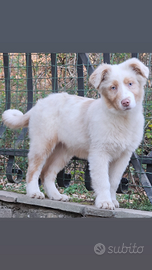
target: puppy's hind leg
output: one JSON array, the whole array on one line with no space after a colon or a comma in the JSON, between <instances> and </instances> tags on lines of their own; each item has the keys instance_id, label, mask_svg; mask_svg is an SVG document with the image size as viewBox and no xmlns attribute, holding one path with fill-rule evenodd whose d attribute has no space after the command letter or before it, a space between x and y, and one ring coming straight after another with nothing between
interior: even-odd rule
<instances>
[{"instance_id":1,"label":"puppy's hind leg","mask_svg":"<svg viewBox=\"0 0 152 270\"><path fill-rule=\"evenodd\" d=\"M68 152L66 148L63 144L59 143L54 150L51 156L48 158L44 167L41 174L41 180L44 181L44 188L47 195L50 199L54 200L58 200L67 201L69 200L68 196L64 194L60 194L56 187L55 182L57 174L61 171L70 160L72 157Z\"/></svg>"},{"instance_id":2,"label":"puppy's hind leg","mask_svg":"<svg viewBox=\"0 0 152 270\"><path fill-rule=\"evenodd\" d=\"M39 176L43 167L44 164L46 160L46 156L44 156L37 154L32 155L32 157L30 157L30 153L29 152L29 156L28 163L29 161L28 170L26 176L26 180L27 184L26 188L27 194L29 197L34 198L42 199L44 198L44 194L40 191L38 183Z\"/></svg>"},{"instance_id":3,"label":"puppy's hind leg","mask_svg":"<svg viewBox=\"0 0 152 270\"><path fill-rule=\"evenodd\" d=\"M28 156L28 169L26 177L27 187L26 186L27 195L33 198L43 199L44 198L44 194L40 191L38 183L39 176L40 176L42 169L49 155L53 150L55 146L55 142L51 143L45 143L41 141L35 140L34 141L34 142L31 142L30 149ZM34 143L36 141L36 144Z\"/></svg>"}]
</instances>

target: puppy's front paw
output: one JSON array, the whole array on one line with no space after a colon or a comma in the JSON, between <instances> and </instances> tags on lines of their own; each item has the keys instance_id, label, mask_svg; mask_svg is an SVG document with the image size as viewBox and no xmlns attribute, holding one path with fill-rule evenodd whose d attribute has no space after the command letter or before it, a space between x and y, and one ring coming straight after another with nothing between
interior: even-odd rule
<instances>
[{"instance_id":1,"label":"puppy's front paw","mask_svg":"<svg viewBox=\"0 0 152 270\"><path fill-rule=\"evenodd\" d=\"M39 191L40 192L30 192L32 193L28 192L27 191L27 196L32 197L30 198L44 199L45 197L43 193Z\"/></svg>"},{"instance_id":2,"label":"puppy's front paw","mask_svg":"<svg viewBox=\"0 0 152 270\"><path fill-rule=\"evenodd\" d=\"M97 197L95 202L95 206L100 209L105 209L114 210L115 208L115 207L114 203L110 200L101 200L101 199Z\"/></svg>"},{"instance_id":3,"label":"puppy's front paw","mask_svg":"<svg viewBox=\"0 0 152 270\"><path fill-rule=\"evenodd\" d=\"M61 200L64 201L69 201L69 197L67 195L63 194L61 194L61 198L62 196Z\"/></svg>"},{"instance_id":4,"label":"puppy's front paw","mask_svg":"<svg viewBox=\"0 0 152 270\"><path fill-rule=\"evenodd\" d=\"M119 202L116 200L112 200L113 204L114 204L115 208L119 208Z\"/></svg>"},{"instance_id":5,"label":"puppy's front paw","mask_svg":"<svg viewBox=\"0 0 152 270\"><path fill-rule=\"evenodd\" d=\"M50 199L58 201L69 201L69 197L68 196L64 194L59 194L61 193L57 194L59 193L53 193L55 194L51 194L51 196L49 196Z\"/></svg>"}]
</instances>

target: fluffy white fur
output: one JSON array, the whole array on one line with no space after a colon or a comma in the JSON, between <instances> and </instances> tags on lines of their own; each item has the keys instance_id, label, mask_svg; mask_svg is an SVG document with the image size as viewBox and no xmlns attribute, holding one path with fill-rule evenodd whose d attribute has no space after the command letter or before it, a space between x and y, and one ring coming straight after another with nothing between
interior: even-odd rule
<instances>
[{"instance_id":1,"label":"fluffy white fur","mask_svg":"<svg viewBox=\"0 0 152 270\"><path fill-rule=\"evenodd\" d=\"M89 81L99 91L101 98L95 100L62 93L52 94L45 98L38 100L37 104L29 111L24 115L17 110L8 110L4 112L2 116L4 124L11 128L19 128L29 126L30 148L28 156L29 161L27 175L27 196L38 198L44 198L44 194L40 192L38 184L38 178L40 177L44 184L44 188L47 194L50 199L67 201L68 197L59 193L55 185L55 180L58 172L63 169L70 159L74 156L81 158L88 159L90 167L90 171L92 182L92 186L96 195L95 205L99 208L113 209L120 206L116 198L116 191L123 173L128 165L132 153L138 146L142 140L144 123L142 103L144 95L144 86L149 74L148 68L137 59L133 58L118 65L113 65L103 64L97 67L90 77Z\"/></svg>"}]
</instances>

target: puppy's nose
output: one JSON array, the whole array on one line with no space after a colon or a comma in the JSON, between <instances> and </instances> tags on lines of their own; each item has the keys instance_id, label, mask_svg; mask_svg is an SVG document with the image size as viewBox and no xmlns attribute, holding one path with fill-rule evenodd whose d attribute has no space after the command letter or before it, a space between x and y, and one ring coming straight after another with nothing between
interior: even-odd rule
<instances>
[{"instance_id":1,"label":"puppy's nose","mask_svg":"<svg viewBox=\"0 0 152 270\"><path fill-rule=\"evenodd\" d=\"M122 99L121 103L123 106L124 107L128 107L130 104L130 100L127 98L123 100Z\"/></svg>"}]
</instances>

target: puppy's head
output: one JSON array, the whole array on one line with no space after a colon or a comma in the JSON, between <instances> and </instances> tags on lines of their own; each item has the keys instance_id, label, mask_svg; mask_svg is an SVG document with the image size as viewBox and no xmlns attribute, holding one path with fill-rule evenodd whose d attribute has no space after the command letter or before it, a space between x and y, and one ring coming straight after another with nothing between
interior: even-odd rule
<instances>
[{"instance_id":1,"label":"puppy's head","mask_svg":"<svg viewBox=\"0 0 152 270\"><path fill-rule=\"evenodd\" d=\"M137 58L132 58L118 65L103 64L98 66L94 72L91 75L89 79L90 83L95 87L105 100L107 106L110 110L112 108L118 111L119 110L124 111L133 109L138 103L142 103L144 95L144 86L148 77L149 73L149 69L141 62Z\"/></svg>"}]
</instances>

